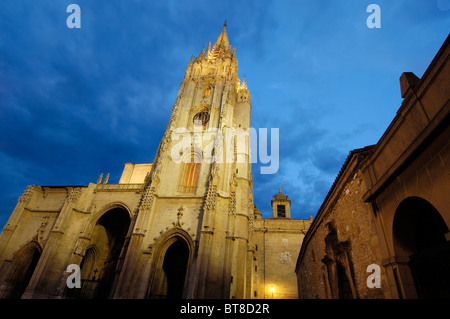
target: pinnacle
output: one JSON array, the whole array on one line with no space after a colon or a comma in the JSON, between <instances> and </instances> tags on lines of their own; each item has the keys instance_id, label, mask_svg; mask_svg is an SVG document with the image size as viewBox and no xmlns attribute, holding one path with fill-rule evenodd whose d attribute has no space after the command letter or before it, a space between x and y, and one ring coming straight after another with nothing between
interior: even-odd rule
<instances>
[{"instance_id":1,"label":"pinnacle","mask_svg":"<svg viewBox=\"0 0 450 319\"><path fill-rule=\"evenodd\" d=\"M225 53L231 53L231 48L226 31L226 25L227 27L226 20L223 25L223 29L216 41L211 50L211 56L213 57L217 57L222 50Z\"/></svg>"},{"instance_id":2,"label":"pinnacle","mask_svg":"<svg viewBox=\"0 0 450 319\"><path fill-rule=\"evenodd\" d=\"M248 90L248 88L244 77L243 80L239 87L239 90ZM280 189L281 191L281 186Z\"/></svg>"}]
</instances>

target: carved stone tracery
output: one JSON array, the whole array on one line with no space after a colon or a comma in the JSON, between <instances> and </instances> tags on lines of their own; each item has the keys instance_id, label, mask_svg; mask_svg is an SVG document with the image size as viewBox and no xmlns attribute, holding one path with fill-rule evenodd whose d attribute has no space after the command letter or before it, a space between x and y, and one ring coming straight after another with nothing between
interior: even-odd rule
<instances>
[{"instance_id":1,"label":"carved stone tracery","mask_svg":"<svg viewBox=\"0 0 450 319\"><path fill-rule=\"evenodd\" d=\"M18 202L21 203L28 203L30 200L36 187L35 185L28 185L26 189L23 194L19 197Z\"/></svg>"}]
</instances>

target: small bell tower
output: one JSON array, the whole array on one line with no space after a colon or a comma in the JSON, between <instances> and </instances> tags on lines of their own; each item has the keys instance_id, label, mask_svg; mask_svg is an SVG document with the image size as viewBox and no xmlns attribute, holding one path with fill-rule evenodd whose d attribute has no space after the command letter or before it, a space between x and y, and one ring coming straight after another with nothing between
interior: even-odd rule
<instances>
[{"instance_id":1,"label":"small bell tower","mask_svg":"<svg viewBox=\"0 0 450 319\"><path fill-rule=\"evenodd\" d=\"M273 218L291 218L290 211L290 207L291 201L290 201L288 196L282 193L281 189L281 185L278 194L274 195L272 201L271 200L273 214Z\"/></svg>"}]
</instances>

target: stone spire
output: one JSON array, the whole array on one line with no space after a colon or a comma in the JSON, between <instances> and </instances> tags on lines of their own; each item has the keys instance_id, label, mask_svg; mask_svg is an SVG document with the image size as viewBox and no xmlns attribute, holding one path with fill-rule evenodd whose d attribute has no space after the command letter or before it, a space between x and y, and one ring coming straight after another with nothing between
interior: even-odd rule
<instances>
[{"instance_id":1,"label":"stone spire","mask_svg":"<svg viewBox=\"0 0 450 319\"><path fill-rule=\"evenodd\" d=\"M202 49L199 55L195 58L193 62L190 62L186 71L185 78L186 79L193 77L219 77L231 79L235 82L235 89L238 91L240 84L237 74L237 67L238 67L236 55L236 48L232 48L229 42L226 30L226 23L225 21L223 28L216 41L213 46L209 41L206 50ZM245 89L241 91L247 94L246 84L244 84ZM248 99L248 97L242 99L243 101Z\"/></svg>"},{"instance_id":2,"label":"stone spire","mask_svg":"<svg viewBox=\"0 0 450 319\"><path fill-rule=\"evenodd\" d=\"M230 54L232 53L231 46L229 43L228 37L226 31L226 25L227 27L226 20L223 25L223 29L216 41L211 50L210 57L212 58L216 58L222 53L226 54Z\"/></svg>"}]
</instances>

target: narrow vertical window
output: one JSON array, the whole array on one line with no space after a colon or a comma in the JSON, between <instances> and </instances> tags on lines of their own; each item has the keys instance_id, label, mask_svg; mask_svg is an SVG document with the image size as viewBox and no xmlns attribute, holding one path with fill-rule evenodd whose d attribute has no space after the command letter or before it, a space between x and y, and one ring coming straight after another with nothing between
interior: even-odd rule
<instances>
[{"instance_id":1,"label":"narrow vertical window","mask_svg":"<svg viewBox=\"0 0 450 319\"><path fill-rule=\"evenodd\" d=\"M211 87L208 86L205 90L204 95L205 97L209 97L211 93Z\"/></svg>"},{"instance_id":2,"label":"narrow vertical window","mask_svg":"<svg viewBox=\"0 0 450 319\"><path fill-rule=\"evenodd\" d=\"M285 205L277 205L277 217L281 217L284 218L286 217L286 212Z\"/></svg>"},{"instance_id":3,"label":"narrow vertical window","mask_svg":"<svg viewBox=\"0 0 450 319\"><path fill-rule=\"evenodd\" d=\"M185 193L194 193L195 191L199 167L199 163L195 163L194 161L194 157L195 156L191 155L191 159L189 163L185 163L180 187L180 192Z\"/></svg>"},{"instance_id":4,"label":"narrow vertical window","mask_svg":"<svg viewBox=\"0 0 450 319\"><path fill-rule=\"evenodd\" d=\"M186 166L186 170L184 182L182 189L183 194L184 193L193 193L195 190L196 181L199 163L187 163Z\"/></svg>"}]
</instances>

